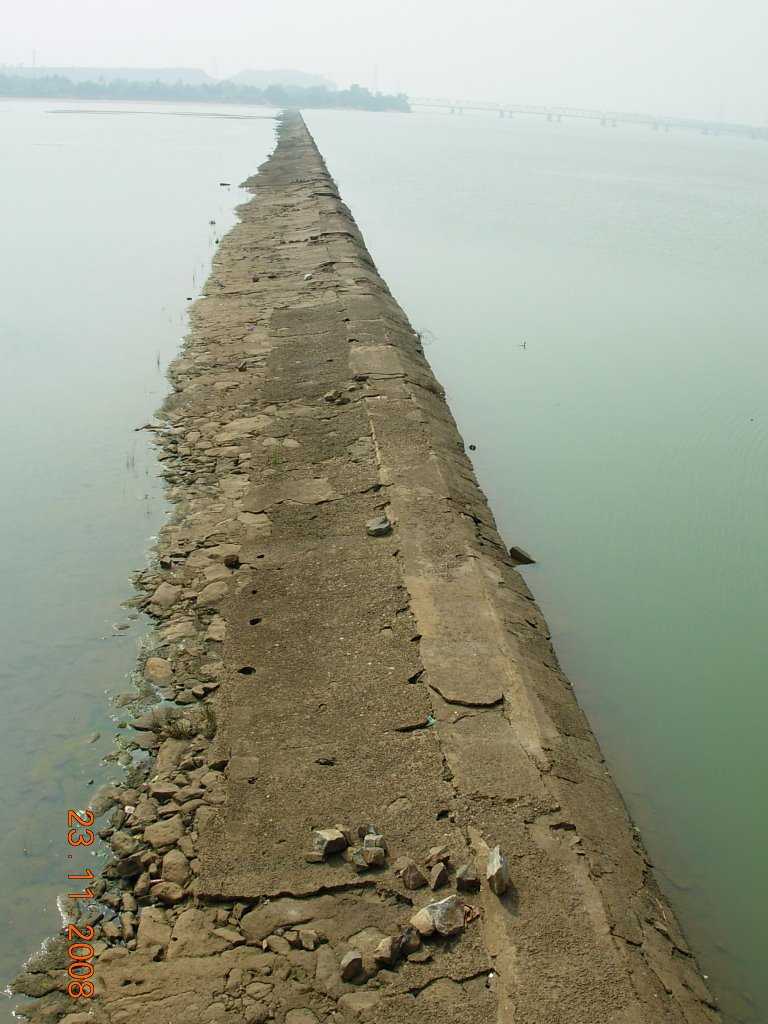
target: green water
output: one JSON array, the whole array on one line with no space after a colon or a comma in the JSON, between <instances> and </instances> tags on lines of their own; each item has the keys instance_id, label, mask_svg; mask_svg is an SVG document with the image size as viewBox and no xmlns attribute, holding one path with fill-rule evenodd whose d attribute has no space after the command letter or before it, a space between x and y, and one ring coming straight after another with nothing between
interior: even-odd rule
<instances>
[{"instance_id":1,"label":"green water","mask_svg":"<svg viewBox=\"0 0 768 1024\"><path fill-rule=\"evenodd\" d=\"M768 1021L766 878L768 746L766 511L768 507L768 145L753 141L529 119L309 112L306 118L381 271L416 327L427 331L427 354L448 395L505 538L532 552L539 564L524 572L547 615L557 648L676 908L731 1021Z\"/></svg>"},{"instance_id":2,"label":"green water","mask_svg":"<svg viewBox=\"0 0 768 1024\"><path fill-rule=\"evenodd\" d=\"M167 513L148 436L133 429L146 423L169 390L164 371L185 334L187 298L198 294L220 235L234 222L234 205L246 195L219 182L239 183L261 163L273 145L274 121L45 113L75 103L0 102L0 194L2 198L0 337L0 698L0 863L4 872L0 894L0 989L18 971L21 961L59 926L55 897L67 887L66 810L84 806L97 785L121 773L99 761L112 750L117 714L107 697L128 689L139 640L148 625L119 606L130 596L129 573L144 566L150 541ZM11 1002L2 1001L0 1020L11 1020ZM153 113L174 108L152 105Z\"/></svg>"},{"instance_id":3,"label":"green water","mask_svg":"<svg viewBox=\"0 0 768 1024\"><path fill-rule=\"evenodd\" d=\"M768 480L768 407L764 337L767 311L768 145L746 141L523 120L314 112L306 116L386 278L427 342L427 352L444 385L506 539L531 551L540 563L525 572L552 625L557 648L729 1020L762 1024L768 1017L766 886L762 869L768 837L765 656L765 515ZM0 978L6 980L58 921L54 897L65 887L65 814L117 771L98 762L111 750L115 714L106 695L125 691L145 624L119 607L166 512L146 433L136 433L168 391L163 371L185 332L187 296L196 294L240 194L218 184L239 181L256 168L272 145L271 121L45 114L56 103L4 102L0 104L0 177L4 228L0 257L0 480L0 696L0 857L6 882L0 889Z\"/></svg>"}]
</instances>

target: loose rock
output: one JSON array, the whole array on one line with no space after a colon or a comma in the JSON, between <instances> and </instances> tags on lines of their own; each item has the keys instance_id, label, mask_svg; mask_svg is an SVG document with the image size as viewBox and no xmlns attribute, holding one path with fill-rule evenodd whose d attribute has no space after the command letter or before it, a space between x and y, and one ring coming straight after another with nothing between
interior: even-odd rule
<instances>
[{"instance_id":1,"label":"loose rock","mask_svg":"<svg viewBox=\"0 0 768 1024\"><path fill-rule=\"evenodd\" d=\"M510 559L514 565L529 565L536 564L535 559L531 556L523 549L519 547L514 546L509 548Z\"/></svg>"},{"instance_id":2,"label":"loose rock","mask_svg":"<svg viewBox=\"0 0 768 1024\"><path fill-rule=\"evenodd\" d=\"M151 887L152 894L158 901L167 905L174 905L180 903L184 897L184 889L177 883L161 881Z\"/></svg>"},{"instance_id":3,"label":"loose rock","mask_svg":"<svg viewBox=\"0 0 768 1024\"><path fill-rule=\"evenodd\" d=\"M435 924L431 913L428 907L420 909L416 914L411 917L410 922L411 926L417 931L420 936L427 937L433 934L435 930Z\"/></svg>"},{"instance_id":4,"label":"loose rock","mask_svg":"<svg viewBox=\"0 0 768 1024\"><path fill-rule=\"evenodd\" d=\"M369 536L375 537L386 536L392 532L392 524L386 515L367 520L366 525L366 530Z\"/></svg>"},{"instance_id":5,"label":"loose rock","mask_svg":"<svg viewBox=\"0 0 768 1024\"><path fill-rule=\"evenodd\" d=\"M273 935L275 934L269 936L264 940L266 948L275 953L285 956L291 951L290 943L283 936Z\"/></svg>"},{"instance_id":6,"label":"loose rock","mask_svg":"<svg viewBox=\"0 0 768 1024\"><path fill-rule=\"evenodd\" d=\"M447 863L450 859L450 851L447 846L443 845L430 848L428 855L425 861L426 866L431 868L440 863Z\"/></svg>"},{"instance_id":7,"label":"loose rock","mask_svg":"<svg viewBox=\"0 0 768 1024\"><path fill-rule=\"evenodd\" d=\"M340 965L340 973L342 980L348 981L354 978L361 972L363 964L362 954L357 950L350 950L342 959Z\"/></svg>"},{"instance_id":8,"label":"loose rock","mask_svg":"<svg viewBox=\"0 0 768 1024\"><path fill-rule=\"evenodd\" d=\"M363 847L362 854L363 858L367 866L372 867L383 867L386 863L386 852L382 847Z\"/></svg>"},{"instance_id":9,"label":"loose rock","mask_svg":"<svg viewBox=\"0 0 768 1024\"><path fill-rule=\"evenodd\" d=\"M507 858L502 854L499 845L492 849L487 861L486 876L491 890L498 896L502 896L508 889L510 882L509 866Z\"/></svg>"},{"instance_id":10,"label":"loose rock","mask_svg":"<svg viewBox=\"0 0 768 1024\"><path fill-rule=\"evenodd\" d=\"M431 869L429 883L431 889L435 890L448 883L449 877L448 870L443 862L437 864Z\"/></svg>"},{"instance_id":11,"label":"loose rock","mask_svg":"<svg viewBox=\"0 0 768 1024\"><path fill-rule=\"evenodd\" d=\"M414 890L428 886L428 881L424 874L415 862L410 858L401 858L395 868L395 872L401 879L405 888L409 890Z\"/></svg>"},{"instance_id":12,"label":"loose rock","mask_svg":"<svg viewBox=\"0 0 768 1024\"><path fill-rule=\"evenodd\" d=\"M463 930L465 920L464 905L458 895L452 895L440 901L430 904L419 911L411 918L410 923L422 936L429 936L435 931L444 936L450 936Z\"/></svg>"},{"instance_id":13,"label":"loose rock","mask_svg":"<svg viewBox=\"0 0 768 1024\"><path fill-rule=\"evenodd\" d=\"M201 607L213 607L221 603L228 591L228 585L226 581L220 580L209 584L197 595L197 604Z\"/></svg>"},{"instance_id":14,"label":"loose rock","mask_svg":"<svg viewBox=\"0 0 768 1024\"><path fill-rule=\"evenodd\" d=\"M189 862L186 856L178 849L172 849L163 857L162 866L162 876L163 880L176 883L182 886L188 881L190 872Z\"/></svg>"},{"instance_id":15,"label":"loose rock","mask_svg":"<svg viewBox=\"0 0 768 1024\"><path fill-rule=\"evenodd\" d=\"M111 847L116 856L121 858L131 856L136 850L138 845L135 839L126 832L118 831L113 834L110 840Z\"/></svg>"},{"instance_id":16,"label":"loose rock","mask_svg":"<svg viewBox=\"0 0 768 1024\"><path fill-rule=\"evenodd\" d=\"M316 931L309 929L301 929L298 934L300 943L302 948L308 951L314 951L319 944L319 937Z\"/></svg>"},{"instance_id":17,"label":"loose rock","mask_svg":"<svg viewBox=\"0 0 768 1024\"><path fill-rule=\"evenodd\" d=\"M170 584L166 582L162 582L152 595L149 602L150 606L155 606L164 611L167 610L175 604L181 593L181 588Z\"/></svg>"},{"instance_id":18,"label":"loose rock","mask_svg":"<svg viewBox=\"0 0 768 1024\"><path fill-rule=\"evenodd\" d=\"M401 933L400 940L401 950L404 955L409 955L415 952L421 948L421 938L418 932L415 928L408 926Z\"/></svg>"},{"instance_id":19,"label":"loose rock","mask_svg":"<svg viewBox=\"0 0 768 1024\"><path fill-rule=\"evenodd\" d=\"M144 837L148 843L156 849L173 846L184 834L184 827L180 816L174 816L147 826L144 832Z\"/></svg>"},{"instance_id":20,"label":"loose rock","mask_svg":"<svg viewBox=\"0 0 768 1024\"><path fill-rule=\"evenodd\" d=\"M481 885L480 878L473 864L463 864L458 869L456 875L456 886L459 891L474 892L479 891Z\"/></svg>"},{"instance_id":21,"label":"loose rock","mask_svg":"<svg viewBox=\"0 0 768 1024\"><path fill-rule=\"evenodd\" d=\"M387 937L379 943L373 954L375 962L389 966L394 965L399 957L401 949L401 943L397 938Z\"/></svg>"},{"instance_id":22,"label":"loose rock","mask_svg":"<svg viewBox=\"0 0 768 1024\"><path fill-rule=\"evenodd\" d=\"M347 840L344 834L338 829L334 828L317 830L312 833L312 839L313 849L324 857L343 851L347 846Z\"/></svg>"},{"instance_id":23,"label":"loose rock","mask_svg":"<svg viewBox=\"0 0 768 1024\"><path fill-rule=\"evenodd\" d=\"M358 846L348 848L345 852L345 857L347 861L353 865L356 870L360 873L368 870L369 864L365 857L363 848Z\"/></svg>"}]
</instances>

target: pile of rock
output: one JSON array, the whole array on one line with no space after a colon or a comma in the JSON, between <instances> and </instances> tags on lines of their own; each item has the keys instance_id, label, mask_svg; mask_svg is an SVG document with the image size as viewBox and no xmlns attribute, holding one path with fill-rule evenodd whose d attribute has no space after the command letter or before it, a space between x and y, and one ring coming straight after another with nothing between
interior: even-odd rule
<instances>
[{"instance_id":1,"label":"pile of rock","mask_svg":"<svg viewBox=\"0 0 768 1024\"><path fill-rule=\"evenodd\" d=\"M359 874L374 868L386 867L388 848L385 837L379 833L374 824L360 826L356 831L344 825L336 825L330 828L319 829L312 832L312 849L305 854L305 860L310 863L321 863L334 854L341 854L348 863L352 864Z\"/></svg>"},{"instance_id":2,"label":"pile of rock","mask_svg":"<svg viewBox=\"0 0 768 1024\"><path fill-rule=\"evenodd\" d=\"M113 807L109 823L98 831L98 836L111 847L113 858L92 886L97 904L75 908L77 914L86 913L98 936L108 944L125 943L129 949L135 948L139 907L158 905L176 913L193 897L195 877L199 871L196 849L197 829L203 816L223 800L224 775L220 763L208 755L209 740L202 735L189 740L166 738L160 748L154 774L148 773L141 779L139 768L133 772L132 785L103 787L94 798L90 806L97 819Z\"/></svg>"},{"instance_id":3,"label":"pile of rock","mask_svg":"<svg viewBox=\"0 0 768 1024\"><path fill-rule=\"evenodd\" d=\"M339 854L360 872L387 867L388 842L373 824L360 826L356 831L341 823L331 827L318 829L312 832L312 848L304 854L307 863L323 863L331 856ZM445 845L431 847L421 866L410 856L400 856L392 866L395 876L400 879L405 889L413 891L428 887L434 892L451 881L451 850ZM511 885L508 859L497 845L489 851L486 868L486 880L491 891L499 897L503 896ZM478 892L481 887L481 879L474 865L469 862L460 864L455 873L455 884L459 892Z\"/></svg>"},{"instance_id":4,"label":"pile of rock","mask_svg":"<svg viewBox=\"0 0 768 1024\"><path fill-rule=\"evenodd\" d=\"M454 877L457 892L442 899L430 902L415 911L407 924L395 935L385 937L367 959L362 950L354 948L345 953L338 968L341 981L351 981L372 973L381 968L391 968L401 959L424 960L431 958L430 951L421 948L423 940L433 937L449 938L462 932L468 923L479 915L479 909L465 902L462 894L480 892L481 878L473 863L459 864ZM304 855L308 863L321 863L338 854L360 872L387 866L388 845L384 836L371 824L354 829L338 824L331 827L318 829L312 833L312 849ZM421 865L411 856L400 856L392 865L393 872L407 891L415 891L428 888L433 891L449 884L452 878L451 851L447 845L431 847ZM496 845L489 853L485 871L488 888L499 897L506 893L511 883L507 858Z\"/></svg>"},{"instance_id":5,"label":"pile of rock","mask_svg":"<svg viewBox=\"0 0 768 1024\"><path fill-rule=\"evenodd\" d=\"M400 857L393 865L394 872L407 890L416 890L428 886L434 891L449 883L451 875L451 852L445 845L431 848L424 862L424 871L411 856ZM487 863L486 877L490 890L501 897L509 888L510 880L508 860L497 845L490 852ZM463 863L456 869L455 880L456 888L461 892L478 892L481 887L480 877L473 863Z\"/></svg>"}]
</instances>

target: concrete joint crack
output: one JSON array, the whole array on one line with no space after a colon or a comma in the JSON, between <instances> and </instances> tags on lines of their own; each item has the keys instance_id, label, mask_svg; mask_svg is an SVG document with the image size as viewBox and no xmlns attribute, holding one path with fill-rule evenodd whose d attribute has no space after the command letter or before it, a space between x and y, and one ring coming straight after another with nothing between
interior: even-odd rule
<instances>
[{"instance_id":1,"label":"concrete joint crack","mask_svg":"<svg viewBox=\"0 0 768 1024\"><path fill-rule=\"evenodd\" d=\"M488 701L452 698L445 695L441 690L439 686L433 683L428 683L429 687L435 691L445 702L451 705L473 709L492 709L502 707L504 699L503 695L493 700Z\"/></svg>"}]
</instances>

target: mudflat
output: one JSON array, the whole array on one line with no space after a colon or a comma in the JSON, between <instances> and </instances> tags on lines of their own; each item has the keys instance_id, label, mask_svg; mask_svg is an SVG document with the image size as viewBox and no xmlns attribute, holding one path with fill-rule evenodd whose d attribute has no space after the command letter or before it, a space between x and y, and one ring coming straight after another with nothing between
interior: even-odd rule
<instances>
[{"instance_id":1,"label":"mudflat","mask_svg":"<svg viewBox=\"0 0 768 1024\"><path fill-rule=\"evenodd\" d=\"M101 904L73 912L94 930L94 999L67 996L67 943L57 938L17 981L16 989L38 1000L24 1010L33 1021L153 1024L351 1021L535 1024L703 1024L720 1018L552 647L545 622L502 540L421 342L381 278L299 114L281 119L276 151L247 185L254 195L220 248L183 352L170 370L173 387L156 434L176 516L159 537L156 563L138 577L142 605L159 621L141 670L163 704L134 721L135 745L149 753L122 785L100 793L92 806L115 857L94 887Z\"/></svg>"}]
</instances>

